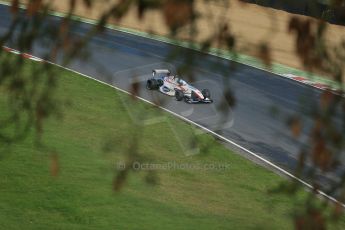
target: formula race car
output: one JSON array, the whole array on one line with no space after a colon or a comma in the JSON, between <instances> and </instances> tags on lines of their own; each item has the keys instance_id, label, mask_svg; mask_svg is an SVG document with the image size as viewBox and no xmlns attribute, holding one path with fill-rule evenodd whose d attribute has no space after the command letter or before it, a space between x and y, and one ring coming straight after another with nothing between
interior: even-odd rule
<instances>
[{"instance_id":1,"label":"formula race car","mask_svg":"<svg viewBox=\"0 0 345 230\"><path fill-rule=\"evenodd\" d=\"M170 96L175 96L176 100L179 101L183 100L188 103L210 103L214 102L210 98L210 92L208 89L204 89L201 91L194 87L189 84L177 76L173 76L169 70L163 69L156 69L152 71L153 77L147 80L146 88L150 90L158 90L163 93Z\"/></svg>"}]
</instances>

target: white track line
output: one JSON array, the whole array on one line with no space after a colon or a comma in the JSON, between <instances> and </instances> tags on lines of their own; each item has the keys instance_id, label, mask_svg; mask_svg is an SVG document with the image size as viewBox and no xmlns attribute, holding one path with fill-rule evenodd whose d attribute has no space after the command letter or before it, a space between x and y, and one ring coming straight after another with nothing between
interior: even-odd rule
<instances>
[{"instance_id":1,"label":"white track line","mask_svg":"<svg viewBox=\"0 0 345 230\"><path fill-rule=\"evenodd\" d=\"M272 167L281 173L299 182L311 190L315 190L313 186L301 179L295 176L291 173L278 166L266 159L253 152L223 136L195 122L174 112L163 107L159 106L148 100L138 96L134 96L137 98L145 102L161 109L164 111L169 113L199 128L236 147L256 158L260 160L266 164ZM33 58L27 58L33 60L38 59L53 65L74 73L87 78L98 82L105 85L109 86L113 88L129 95L133 95L127 91L110 84L101 81L90 76L60 65L52 62L43 60L37 57L30 55ZM345 204L337 200L333 197L328 195L322 191L317 189L316 192L322 196L334 202L340 204L345 209ZM14 52L13 48L5 47L4 46L4 50L14 54L20 55L24 58L27 57L19 52L20 51Z\"/></svg>"},{"instance_id":2,"label":"white track line","mask_svg":"<svg viewBox=\"0 0 345 230\"><path fill-rule=\"evenodd\" d=\"M230 140L211 130L191 120L163 107L159 106L152 102L139 96L134 96L137 98L145 102L161 109L164 111L169 113L207 132L228 143L235 146L240 149L260 160L270 166L289 177L299 182L311 190L315 190L313 186L280 167L262 157L240 145ZM129 95L133 95L127 91L107 83L101 81L90 76L76 71L52 62L47 62L49 63L82 76L93 80L105 85L109 86L113 88ZM341 205L341 206L345 208L345 204L328 195L320 190L316 190L317 193L330 200Z\"/></svg>"},{"instance_id":3,"label":"white track line","mask_svg":"<svg viewBox=\"0 0 345 230\"><path fill-rule=\"evenodd\" d=\"M196 51L219 58L232 61L241 64L249 66L253 68L261 70L281 77L290 80L300 83L300 85L306 87L311 87L323 91L327 90L335 94L340 96L345 97L345 93L336 91L330 86L328 84L320 83L316 81L311 81L305 77L302 77L307 79L306 81L301 81L295 80L292 76L298 77L298 75L275 72L271 70L248 63L244 63L238 60L230 58L227 54L222 54L223 50L219 50L220 52L211 50L207 52L203 51L196 47L190 47L181 43L181 44L177 42L172 39L162 36L158 35L152 36L150 38L150 34L140 31L136 32L136 30L127 30L126 28L118 26L114 26L108 24L104 26L106 29L118 31L136 36L143 37L147 39L155 40L164 43ZM76 20L86 24L97 25L97 21L93 19L88 19L80 16L76 16L71 19ZM68 14L52 11L49 14L56 17L64 17ZM10 2L5 2L0 0L0 4L10 6ZM20 4L20 9L26 9L26 6L24 4ZM320 85L325 85L321 87ZM247 57L254 58L249 56Z\"/></svg>"},{"instance_id":4,"label":"white track line","mask_svg":"<svg viewBox=\"0 0 345 230\"><path fill-rule=\"evenodd\" d=\"M282 168L267 160L253 152L238 144L205 127L182 116L178 114L163 107L157 105L141 97L135 96L137 98L145 102L155 106L175 116L208 132L222 140L231 144L253 156L270 166L289 177L299 182L304 185L311 190L314 190L314 187L308 183L290 173ZM46 61L48 63L59 67L77 74L82 76L96 81L102 84L109 86L113 88L129 95L133 95L129 92L124 90L110 84L106 83L87 75L68 68L52 62ZM322 191L317 189L316 192L322 196L334 202L340 204L345 209L345 204L328 195ZM244 64L252 67L258 69L286 78L284 75L273 72L265 69L250 65ZM96 24L92 21L79 18L80 21L89 24L93 25ZM208 53L207 54L220 58L229 59L225 57L221 57L216 54ZM63 17L64 14L52 13L53 16L59 17ZM116 30L115 28L106 25L107 29ZM129 34L134 34L127 31L117 30ZM172 44L171 42L159 40L160 41L168 44ZM9 5L4 3L0 1L0 4ZM41 58L31 56L38 59ZM182 47L186 48L186 47L179 45ZM238 62L242 65L243 63ZM310 87L311 85L306 84ZM135 34L133 35L140 36ZM315 88L315 86L311 86Z\"/></svg>"}]
</instances>

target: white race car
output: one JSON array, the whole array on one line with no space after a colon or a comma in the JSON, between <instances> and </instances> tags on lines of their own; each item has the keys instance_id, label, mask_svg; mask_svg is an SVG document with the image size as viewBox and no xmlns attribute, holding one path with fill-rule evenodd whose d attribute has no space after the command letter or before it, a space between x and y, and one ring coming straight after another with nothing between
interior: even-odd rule
<instances>
[{"instance_id":1,"label":"white race car","mask_svg":"<svg viewBox=\"0 0 345 230\"><path fill-rule=\"evenodd\" d=\"M146 88L150 90L158 90L163 93L170 96L175 96L176 100L180 101L184 99L186 103L211 103L213 102L210 97L210 93L208 89L204 89L201 91L194 87L189 84L177 76L173 76L169 70L163 69L156 69L152 71L153 77L147 80Z\"/></svg>"}]
</instances>

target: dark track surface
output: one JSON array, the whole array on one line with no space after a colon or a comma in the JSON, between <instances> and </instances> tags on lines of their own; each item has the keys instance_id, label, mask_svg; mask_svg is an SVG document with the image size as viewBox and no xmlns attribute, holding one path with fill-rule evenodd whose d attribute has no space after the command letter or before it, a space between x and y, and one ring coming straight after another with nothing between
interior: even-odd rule
<instances>
[{"instance_id":1,"label":"dark track surface","mask_svg":"<svg viewBox=\"0 0 345 230\"><path fill-rule=\"evenodd\" d=\"M171 45L141 37L110 30L106 30L104 34L96 37L91 41L89 48L91 55L87 61L77 60L67 67L128 91L134 74L141 79L141 86L140 96L151 101L152 96L165 99L165 107L221 134L225 137L290 171L294 168L299 150L302 144L302 140L306 140L306 127L299 142L293 139L286 124L286 120L288 116L302 111L299 100L306 98L312 103L316 103L321 91L258 69L236 63L236 70L230 74L230 82L224 81L226 76L212 72L211 63L220 62L226 69L228 61L212 56L199 54L198 52L189 51L198 56L198 60L193 67L195 75L195 86L201 88L209 88L215 104L190 105L183 102L178 102L174 99L155 92L150 92L145 89L145 81L151 73L151 69L168 67L172 69L177 68L183 60L179 59L165 63L167 54L177 48ZM223 124L220 131L216 126L221 114L217 107L224 96L223 88L225 84L230 84L235 93L236 105L230 112L228 124ZM0 35L8 28L11 18L7 7L0 5ZM74 33L83 34L91 25L81 24L75 27ZM39 43L32 54L40 56L44 48ZM280 112L278 117L274 118L271 113L273 107L278 108ZM310 124L310 117L303 116L304 124ZM181 53L187 50L181 48ZM52 21L59 19L52 17Z\"/></svg>"},{"instance_id":2,"label":"dark track surface","mask_svg":"<svg viewBox=\"0 0 345 230\"><path fill-rule=\"evenodd\" d=\"M335 6L331 6L331 4L326 1L320 0L288 0L290 1L282 0L259 0L261 1L253 0L245 0L246 2L266 7L270 7L276 9L283 10L291 13L309 16L328 21L330 23L341 25L345 26L345 15L344 11L345 7L339 5Z\"/></svg>"}]
</instances>

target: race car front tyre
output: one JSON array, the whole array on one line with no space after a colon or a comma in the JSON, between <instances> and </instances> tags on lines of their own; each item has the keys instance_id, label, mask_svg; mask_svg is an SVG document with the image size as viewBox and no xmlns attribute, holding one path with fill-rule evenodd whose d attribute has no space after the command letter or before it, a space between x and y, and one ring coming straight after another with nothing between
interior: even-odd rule
<instances>
[{"instance_id":1,"label":"race car front tyre","mask_svg":"<svg viewBox=\"0 0 345 230\"><path fill-rule=\"evenodd\" d=\"M158 83L156 79L150 79L148 80L147 81L146 88L150 90L155 90L159 88L159 87Z\"/></svg>"},{"instance_id":2,"label":"race car front tyre","mask_svg":"<svg viewBox=\"0 0 345 230\"><path fill-rule=\"evenodd\" d=\"M177 101L179 101L183 100L184 96L183 92L179 90L176 90L175 93L175 97Z\"/></svg>"},{"instance_id":3,"label":"race car front tyre","mask_svg":"<svg viewBox=\"0 0 345 230\"><path fill-rule=\"evenodd\" d=\"M202 96L203 94L204 98L210 98L210 91L207 89L203 89L202 92Z\"/></svg>"}]
</instances>

